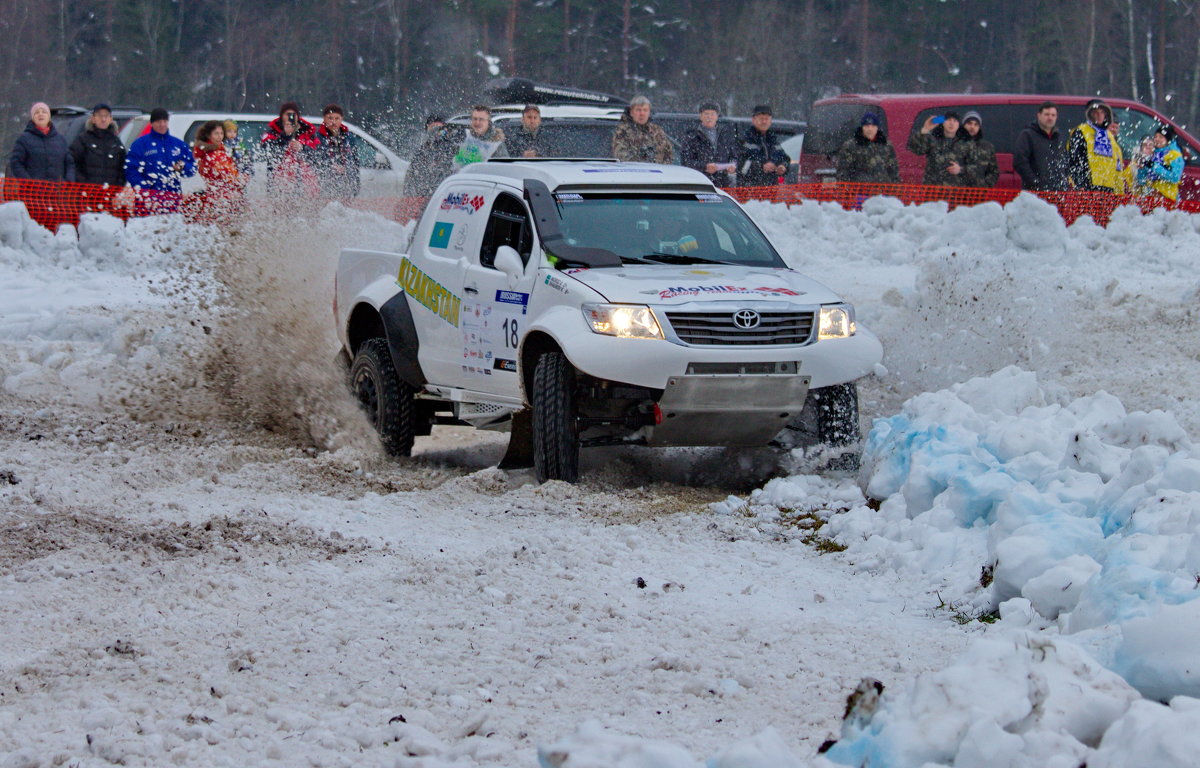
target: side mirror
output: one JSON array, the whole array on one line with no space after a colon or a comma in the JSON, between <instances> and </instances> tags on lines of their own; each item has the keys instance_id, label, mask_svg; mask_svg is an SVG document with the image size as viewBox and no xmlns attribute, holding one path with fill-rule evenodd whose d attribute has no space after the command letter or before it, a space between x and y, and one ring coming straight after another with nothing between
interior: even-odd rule
<instances>
[{"instance_id":1,"label":"side mirror","mask_svg":"<svg viewBox=\"0 0 1200 768\"><path fill-rule=\"evenodd\" d=\"M376 168L385 169L389 168L390 166L386 156L380 152L376 152L374 158L374 163Z\"/></svg>"},{"instance_id":2,"label":"side mirror","mask_svg":"<svg viewBox=\"0 0 1200 768\"><path fill-rule=\"evenodd\" d=\"M495 268L508 276L509 280L509 287L515 286L524 273L524 264L518 252L510 246L505 245L498 248L495 256L494 263Z\"/></svg>"}]
</instances>

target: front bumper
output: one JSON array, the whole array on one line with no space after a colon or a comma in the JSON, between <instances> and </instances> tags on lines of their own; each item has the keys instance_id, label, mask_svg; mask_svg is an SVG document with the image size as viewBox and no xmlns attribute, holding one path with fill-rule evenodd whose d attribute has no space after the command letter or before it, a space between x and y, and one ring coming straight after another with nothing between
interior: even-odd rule
<instances>
[{"instance_id":1,"label":"front bumper","mask_svg":"<svg viewBox=\"0 0 1200 768\"><path fill-rule=\"evenodd\" d=\"M653 446L761 446L766 444L794 417L802 410L810 380L807 376L791 374L731 375L671 375L658 404L663 419L647 436L647 444Z\"/></svg>"}]
</instances>

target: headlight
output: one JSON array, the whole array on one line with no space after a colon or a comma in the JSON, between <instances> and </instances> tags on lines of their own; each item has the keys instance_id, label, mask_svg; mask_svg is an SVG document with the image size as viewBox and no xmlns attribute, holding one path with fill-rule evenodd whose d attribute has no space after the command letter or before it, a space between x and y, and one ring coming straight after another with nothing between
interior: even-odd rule
<instances>
[{"instance_id":1,"label":"headlight","mask_svg":"<svg viewBox=\"0 0 1200 768\"><path fill-rule=\"evenodd\" d=\"M595 333L624 338L664 339L663 334L652 310L648 306L608 304L585 304L582 308L584 318Z\"/></svg>"},{"instance_id":2,"label":"headlight","mask_svg":"<svg viewBox=\"0 0 1200 768\"><path fill-rule=\"evenodd\" d=\"M818 336L818 340L852 337L856 332L856 326L853 307L849 304L821 306Z\"/></svg>"}]
</instances>

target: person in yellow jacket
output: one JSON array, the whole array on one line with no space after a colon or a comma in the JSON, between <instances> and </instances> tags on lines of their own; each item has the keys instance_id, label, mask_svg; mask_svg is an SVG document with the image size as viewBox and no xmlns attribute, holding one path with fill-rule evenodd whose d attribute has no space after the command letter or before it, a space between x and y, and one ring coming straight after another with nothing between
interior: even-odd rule
<instances>
[{"instance_id":1,"label":"person in yellow jacket","mask_svg":"<svg viewBox=\"0 0 1200 768\"><path fill-rule=\"evenodd\" d=\"M1176 131L1169 125L1159 124L1152 135L1153 151L1137 173L1139 185L1147 196L1157 195L1172 201L1177 201L1179 196L1179 186L1183 175L1184 159L1176 141Z\"/></svg>"},{"instance_id":2,"label":"person in yellow jacket","mask_svg":"<svg viewBox=\"0 0 1200 768\"><path fill-rule=\"evenodd\" d=\"M1074 188L1078 190L1102 191L1123 194L1127 191L1127 176L1123 173L1124 165L1122 152L1112 129L1113 115L1111 108L1104 101L1092 100L1085 108L1086 120L1072 131L1069 146L1069 164L1071 180Z\"/></svg>"}]
</instances>

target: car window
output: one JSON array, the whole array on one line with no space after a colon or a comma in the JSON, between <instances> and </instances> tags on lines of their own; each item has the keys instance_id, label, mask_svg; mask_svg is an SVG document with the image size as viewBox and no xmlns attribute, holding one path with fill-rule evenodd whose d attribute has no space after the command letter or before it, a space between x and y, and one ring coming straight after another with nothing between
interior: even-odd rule
<instances>
[{"instance_id":1,"label":"car window","mask_svg":"<svg viewBox=\"0 0 1200 768\"><path fill-rule=\"evenodd\" d=\"M853 135L859 126L862 116L869 111L878 115L881 123L880 128L887 133L887 122L886 113L878 106L862 104L828 104L815 106L806 131L805 147L810 153L830 155L836 153L844 142Z\"/></svg>"},{"instance_id":2,"label":"car window","mask_svg":"<svg viewBox=\"0 0 1200 768\"><path fill-rule=\"evenodd\" d=\"M142 135L149 123L149 116L140 116L131 119L124 130L127 137L126 144L131 144Z\"/></svg>"},{"instance_id":3,"label":"car window","mask_svg":"<svg viewBox=\"0 0 1200 768\"><path fill-rule=\"evenodd\" d=\"M802 152L805 136L802 132L796 135L788 137L781 142L781 147L788 156L794 162L798 162Z\"/></svg>"},{"instance_id":4,"label":"car window","mask_svg":"<svg viewBox=\"0 0 1200 768\"><path fill-rule=\"evenodd\" d=\"M570 158L612 158L612 135L618 122L612 121L604 123L557 123L543 122L543 128L546 132L547 156Z\"/></svg>"},{"instance_id":5,"label":"car window","mask_svg":"<svg viewBox=\"0 0 1200 768\"><path fill-rule=\"evenodd\" d=\"M507 193L501 193L497 198L489 215L481 246L479 259L482 266L495 269L495 259L498 248L505 245L512 247L520 254L523 264L528 264L532 249L532 226L522 201Z\"/></svg>"},{"instance_id":6,"label":"car window","mask_svg":"<svg viewBox=\"0 0 1200 768\"><path fill-rule=\"evenodd\" d=\"M1155 116L1132 108L1115 108L1113 112L1113 121L1116 125L1117 141L1126 159L1130 158L1137 149L1142 139L1153 134L1159 121Z\"/></svg>"},{"instance_id":7,"label":"car window","mask_svg":"<svg viewBox=\"0 0 1200 768\"><path fill-rule=\"evenodd\" d=\"M390 169L391 165L386 156L367 141L360 136L356 136L356 147L359 164L361 168L376 169Z\"/></svg>"}]
</instances>

